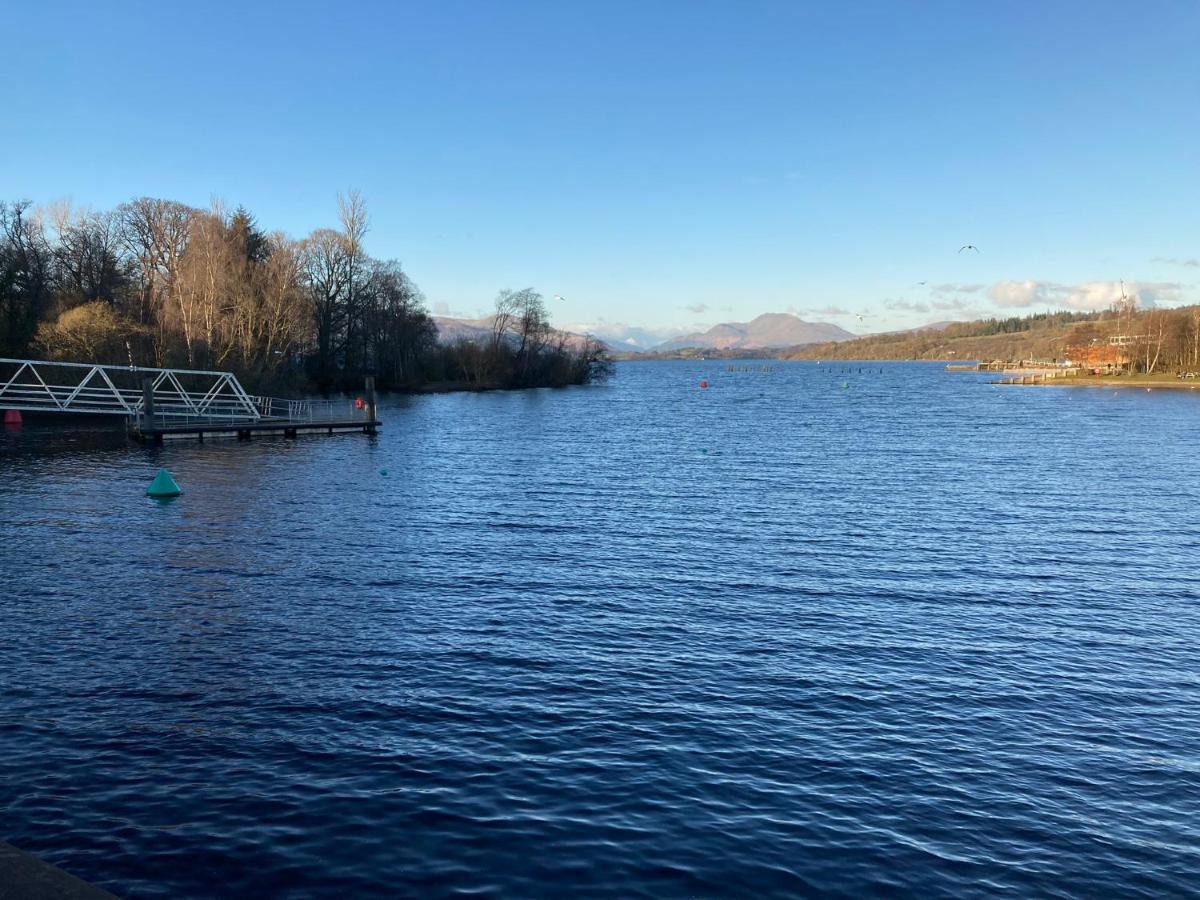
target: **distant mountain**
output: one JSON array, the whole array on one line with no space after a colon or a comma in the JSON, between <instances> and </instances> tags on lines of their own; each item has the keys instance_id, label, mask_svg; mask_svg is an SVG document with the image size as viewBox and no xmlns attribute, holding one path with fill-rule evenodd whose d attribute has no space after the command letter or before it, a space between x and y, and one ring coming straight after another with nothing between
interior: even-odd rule
<instances>
[{"instance_id":1,"label":"distant mountain","mask_svg":"<svg viewBox=\"0 0 1200 900\"><path fill-rule=\"evenodd\" d=\"M767 313L759 316L747 323L721 323L703 332L685 335L671 339L652 348L657 352L693 348L731 349L781 348L813 343L835 342L855 339L857 336L835 325L824 323L810 323L788 313Z\"/></svg>"},{"instance_id":2,"label":"distant mountain","mask_svg":"<svg viewBox=\"0 0 1200 900\"><path fill-rule=\"evenodd\" d=\"M670 329L654 329L601 321L603 322L580 324L569 326L570 330L580 333L590 333L615 351L640 352L653 348L677 332Z\"/></svg>"}]
</instances>

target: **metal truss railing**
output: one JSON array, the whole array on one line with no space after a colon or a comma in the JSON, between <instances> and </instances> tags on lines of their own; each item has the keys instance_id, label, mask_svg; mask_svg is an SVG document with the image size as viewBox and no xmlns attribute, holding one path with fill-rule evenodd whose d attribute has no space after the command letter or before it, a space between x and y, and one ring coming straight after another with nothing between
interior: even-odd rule
<instances>
[{"instance_id":1,"label":"metal truss railing","mask_svg":"<svg viewBox=\"0 0 1200 900\"><path fill-rule=\"evenodd\" d=\"M0 358L0 409L31 411L121 415L141 421L146 426L159 427L213 423L249 423L272 421L301 424L366 419L366 410L357 409L350 400L295 400L249 395L231 372L115 366ZM152 413L149 419L144 415L148 384Z\"/></svg>"},{"instance_id":2,"label":"metal truss railing","mask_svg":"<svg viewBox=\"0 0 1200 900\"><path fill-rule=\"evenodd\" d=\"M111 366L49 361L0 358L0 408L34 411L110 414L136 417L143 414L148 380L155 417L187 416L226 419L258 420L260 416L255 399L246 392L232 373L196 370Z\"/></svg>"}]
</instances>

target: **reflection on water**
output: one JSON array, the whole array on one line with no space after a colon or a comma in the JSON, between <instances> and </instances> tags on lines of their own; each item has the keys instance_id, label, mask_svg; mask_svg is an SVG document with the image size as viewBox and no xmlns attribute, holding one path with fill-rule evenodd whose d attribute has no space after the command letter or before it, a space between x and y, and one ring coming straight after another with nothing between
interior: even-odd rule
<instances>
[{"instance_id":1,"label":"reflection on water","mask_svg":"<svg viewBox=\"0 0 1200 900\"><path fill-rule=\"evenodd\" d=\"M0 741L6 838L115 891L138 897L450 893L673 895L909 892L956 896L974 889L1068 895L1186 894L1200 875L1196 548L1200 478L1194 464L1196 396L999 387L931 365L771 363L768 371L699 363L623 363L613 384L582 389L397 398L382 409L382 434L134 446L116 429L63 432L37 425L0 433L0 512L3 516ZM159 465L175 473L185 495L159 505L143 494Z\"/></svg>"}]
</instances>

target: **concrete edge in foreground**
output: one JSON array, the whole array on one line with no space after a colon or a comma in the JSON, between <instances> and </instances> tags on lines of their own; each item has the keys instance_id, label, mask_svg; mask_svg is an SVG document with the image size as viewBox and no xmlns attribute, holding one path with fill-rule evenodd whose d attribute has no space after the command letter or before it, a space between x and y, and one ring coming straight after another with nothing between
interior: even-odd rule
<instances>
[{"instance_id":1,"label":"concrete edge in foreground","mask_svg":"<svg viewBox=\"0 0 1200 900\"><path fill-rule=\"evenodd\" d=\"M66 872L0 840L0 900L118 900L115 895L87 883Z\"/></svg>"}]
</instances>

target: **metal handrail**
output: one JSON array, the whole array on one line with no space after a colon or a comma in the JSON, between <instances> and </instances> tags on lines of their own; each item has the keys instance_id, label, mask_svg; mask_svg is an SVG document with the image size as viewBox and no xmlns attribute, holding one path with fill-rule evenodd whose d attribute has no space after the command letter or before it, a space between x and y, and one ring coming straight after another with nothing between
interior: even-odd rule
<instances>
[{"instance_id":1,"label":"metal handrail","mask_svg":"<svg viewBox=\"0 0 1200 900\"><path fill-rule=\"evenodd\" d=\"M41 360L32 360L5 358L0 358L0 364L15 364L19 365L28 364L36 366L46 366L93 369L100 368L112 371L148 374L153 373L173 373L179 375L194 375L218 377L231 375L230 373L212 370L195 370L187 369L113 365Z\"/></svg>"},{"instance_id":2,"label":"metal handrail","mask_svg":"<svg viewBox=\"0 0 1200 900\"><path fill-rule=\"evenodd\" d=\"M0 358L0 367L15 366L15 371L0 370L0 408L34 411L69 412L122 415L142 423L145 427L200 424L232 424L270 422L285 424L318 424L329 422L369 421L370 408L359 409L351 399L291 399L249 395L231 372L111 366ZM152 421L145 421L146 389L153 402ZM131 376L139 376L142 388L129 387ZM57 369L71 370L70 377Z\"/></svg>"},{"instance_id":3,"label":"metal handrail","mask_svg":"<svg viewBox=\"0 0 1200 900\"><path fill-rule=\"evenodd\" d=\"M163 409L163 415L187 414L222 419L235 417L256 420L260 416L254 401L232 373L200 370L96 365L50 361L0 358L0 369L10 369L6 375L0 375L0 407L31 411L82 412L132 416L141 414L145 401L145 389L128 386L132 378L148 384L155 406ZM185 388L185 380L194 389Z\"/></svg>"}]
</instances>

